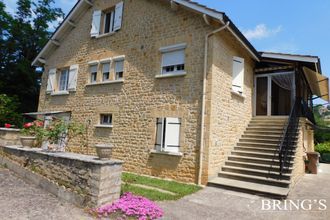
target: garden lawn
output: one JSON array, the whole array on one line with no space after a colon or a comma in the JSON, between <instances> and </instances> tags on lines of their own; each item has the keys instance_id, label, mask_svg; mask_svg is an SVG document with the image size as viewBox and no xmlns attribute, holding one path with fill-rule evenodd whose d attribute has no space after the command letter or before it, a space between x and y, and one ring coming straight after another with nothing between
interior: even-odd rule
<instances>
[{"instance_id":1,"label":"garden lawn","mask_svg":"<svg viewBox=\"0 0 330 220\"><path fill-rule=\"evenodd\" d=\"M123 180L122 189L122 193L128 192L132 192L133 194L142 196L154 201L177 200L187 195L192 194L200 190L202 188L196 185L180 183L173 181L158 179L124 172L122 175L122 182Z\"/></svg>"}]
</instances>

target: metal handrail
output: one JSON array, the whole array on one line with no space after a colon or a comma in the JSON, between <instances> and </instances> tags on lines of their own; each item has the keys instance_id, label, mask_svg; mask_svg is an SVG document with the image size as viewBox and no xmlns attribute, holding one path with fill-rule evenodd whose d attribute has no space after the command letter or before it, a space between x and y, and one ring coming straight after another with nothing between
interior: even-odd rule
<instances>
[{"instance_id":1,"label":"metal handrail","mask_svg":"<svg viewBox=\"0 0 330 220\"><path fill-rule=\"evenodd\" d=\"M279 146L279 152L280 170L280 174L282 175L285 165L287 161L288 153L290 149L292 141L292 140L296 135L295 131L299 122L298 117L299 116L298 109L301 103L301 99L300 98L296 98L296 100L291 110L287 125L286 125L284 130L283 135L281 142Z\"/></svg>"}]
</instances>

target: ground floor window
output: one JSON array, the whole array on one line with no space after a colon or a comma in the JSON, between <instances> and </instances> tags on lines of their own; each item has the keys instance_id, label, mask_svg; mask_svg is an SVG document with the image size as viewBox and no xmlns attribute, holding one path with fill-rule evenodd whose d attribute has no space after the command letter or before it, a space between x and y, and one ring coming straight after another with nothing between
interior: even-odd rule
<instances>
[{"instance_id":1,"label":"ground floor window","mask_svg":"<svg viewBox=\"0 0 330 220\"><path fill-rule=\"evenodd\" d=\"M180 144L180 137L181 119L179 118L157 118L157 122L156 141L156 150L160 151L171 152L179 152Z\"/></svg>"}]
</instances>

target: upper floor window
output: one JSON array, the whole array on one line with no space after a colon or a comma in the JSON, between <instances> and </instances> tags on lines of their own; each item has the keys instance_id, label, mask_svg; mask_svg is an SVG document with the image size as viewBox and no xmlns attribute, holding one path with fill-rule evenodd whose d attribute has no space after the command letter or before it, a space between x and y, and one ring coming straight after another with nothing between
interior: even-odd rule
<instances>
[{"instance_id":1,"label":"upper floor window","mask_svg":"<svg viewBox=\"0 0 330 220\"><path fill-rule=\"evenodd\" d=\"M58 82L59 87L58 91L66 91L68 90L69 74L69 69L64 69L62 70L61 70L59 78L59 84Z\"/></svg>"},{"instance_id":2,"label":"upper floor window","mask_svg":"<svg viewBox=\"0 0 330 220\"><path fill-rule=\"evenodd\" d=\"M72 65L68 68L63 68L59 70L55 68L49 70L48 74L48 78L46 92L51 94L55 94L56 96L56 93L65 94L63 93L64 91L67 95L69 91L75 91L77 86L78 76L79 65Z\"/></svg>"},{"instance_id":3,"label":"upper floor window","mask_svg":"<svg viewBox=\"0 0 330 220\"><path fill-rule=\"evenodd\" d=\"M175 45L167 47L161 48L160 50L162 53L162 66L161 73L162 75L171 74L184 74L185 72L185 52L186 44L177 44L179 45Z\"/></svg>"},{"instance_id":4,"label":"upper floor window","mask_svg":"<svg viewBox=\"0 0 330 220\"><path fill-rule=\"evenodd\" d=\"M97 81L97 73L98 65L96 64L92 64L94 65L90 65L90 82L92 83L96 83Z\"/></svg>"},{"instance_id":5,"label":"upper floor window","mask_svg":"<svg viewBox=\"0 0 330 220\"><path fill-rule=\"evenodd\" d=\"M115 80L119 80L123 79L124 67L124 60L118 60L116 61L115 62Z\"/></svg>"},{"instance_id":6,"label":"upper floor window","mask_svg":"<svg viewBox=\"0 0 330 220\"><path fill-rule=\"evenodd\" d=\"M106 63L102 63L102 81L109 81L110 79L110 61Z\"/></svg>"},{"instance_id":7,"label":"upper floor window","mask_svg":"<svg viewBox=\"0 0 330 220\"><path fill-rule=\"evenodd\" d=\"M233 57L233 65L232 82L232 89L234 92L243 93L244 79L244 70L245 72L244 63L244 59L239 57Z\"/></svg>"},{"instance_id":8,"label":"upper floor window","mask_svg":"<svg viewBox=\"0 0 330 220\"><path fill-rule=\"evenodd\" d=\"M93 13L92 25L91 32L91 37L97 37L100 35L114 32L120 30L122 25L123 8L124 4L125 3L121 2L112 8L105 10L95 10Z\"/></svg>"}]
</instances>

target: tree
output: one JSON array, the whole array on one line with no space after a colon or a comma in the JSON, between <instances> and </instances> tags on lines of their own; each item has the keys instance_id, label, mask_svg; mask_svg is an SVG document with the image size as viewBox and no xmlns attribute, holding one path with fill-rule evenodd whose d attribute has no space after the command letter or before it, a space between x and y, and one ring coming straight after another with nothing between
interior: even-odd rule
<instances>
[{"instance_id":1,"label":"tree","mask_svg":"<svg viewBox=\"0 0 330 220\"><path fill-rule=\"evenodd\" d=\"M17 113L18 108L19 104L17 98L13 97L11 98L4 94L1 94L0 97L0 126L4 126L5 123L11 124L17 126L15 127L20 127L22 123L22 118L21 114Z\"/></svg>"},{"instance_id":2,"label":"tree","mask_svg":"<svg viewBox=\"0 0 330 220\"><path fill-rule=\"evenodd\" d=\"M40 82L43 69L37 69L31 66L31 63L51 36L49 29L49 25L56 21L64 15L61 9L57 8L53 8L54 0L17 0L17 11L15 15L10 15L4 11L4 3L0 0L0 21L2 34L0 38L1 42L1 54L0 85L0 94L6 94L11 97L15 96L19 98L20 105L18 109L20 113L37 111L40 87Z\"/></svg>"}]
</instances>

